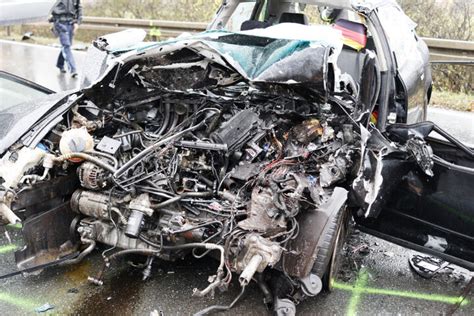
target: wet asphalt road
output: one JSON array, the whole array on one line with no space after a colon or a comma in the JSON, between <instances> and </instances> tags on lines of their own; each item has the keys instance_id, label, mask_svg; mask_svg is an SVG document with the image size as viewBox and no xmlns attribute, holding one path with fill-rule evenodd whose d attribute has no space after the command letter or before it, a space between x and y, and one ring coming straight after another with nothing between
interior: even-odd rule
<instances>
[{"instance_id":1,"label":"wet asphalt road","mask_svg":"<svg viewBox=\"0 0 474 316\"><path fill-rule=\"evenodd\" d=\"M165 315L191 314L211 304L227 304L239 293L238 284L233 282L228 292L216 294L214 299L208 298L202 299L191 297L192 289L206 287L207 277L215 272L216 262L210 259L181 261L176 263L156 262L153 268L151 278L143 283L141 279L141 271L128 265L125 261L117 262L108 270L102 288L86 283L87 276L96 274L102 267L100 252L105 249L99 248L80 265L51 268L38 275L18 276L0 281L0 315L35 315L34 309L48 303L56 306L46 314L75 315L147 315L155 309L163 311ZM453 273L449 268L431 280L423 279L409 269L408 258L413 252L368 235L354 231L346 244L341 266L333 293L324 293L298 306L298 313L304 315L343 315L347 314L370 315L377 314L428 315L449 314L470 277L467 272L457 269ZM31 45L12 44L0 41L0 69L22 76L56 90L67 90L76 86L79 82L66 75L59 75L54 66L58 49ZM466 142L474 143L474 114L430 109L430 118L453 133L464 138ZM7 231L12 243L0 227L0 275L15 270L13 255L15 248L21 247L20 230L8 226ZM263 298L256 286L252 284L241 302L226 314L241 314L260 315L269 314L262 302ZM474 290L470 290L464 304L454 313L458 315L474 315ZM83 62L84 54L75 52L79 70Z\"/></svg>"},{"instance_id":2,"label":"wet asphalt road","mask_svg":"<svg viewBox=\"0 0 474 316\"><path fill-rule=\"evenodd\" d=\"M148 315L154 310L163 311L164 315L189 315L213 304L228 304L238 293L238 284L234 280L228 292L216 294L214 299L209 298L199 299L191 296L193 287L202 288L207 285L207 276L215 273L216 262L211 259L199 260L191 259L174 263L155 262L150 280L142 281L141 271L128 265L125 261L115 263L106 273L103 286L99 287L89 284L86 280L89 275L95 276L102 266L100 254L104 249L100 247L80 265L50 268L38 275L18 276L3 281L0 285L0 312L5 315L32 315L35 309L47 303L56 307L47 314L76 315ZM453 273L443 273L430 280L423 279L409 269L407 259L413 252L356 231L348 240L333 292L322 294L298 305L298 314L305 315L368 315L379 314L426 315L449 314L470 276L463 270ZM270 315L262 302L263 297L256 286L252 283L242 301L225 315ZM9 244L4 236L0 236L0 274L14 270L13 251L2 251ZM462 306L456 311L455 315L474 315L474 293L472 289ZM8 228L14 244L21 246L19 230Z\"/></svg>"},{"instance_id":3,"label":"wet asphalt road","mask_svg":"<svg viewBox=\"0 0 474 316\"><path fill-rule=\"evenodd\" d=\"M453 135L459 140L473 147L474 147L474 112L467 112L457 111L431 107L428 111L428 117L427 119L432 121Z\"/></svg>"},{"instance_id":4,"label":"wet asphalt road","mask_svg":"<svg viewBox=\"0 0 474 316\"><path fill-rule=\"evenodd\" d=\"M55 65L60 49L55 47L43 46L19 42L0 40L0 70L2 70L32 81L48 88L54 91L61 91L73 89L79 87L80 78L71 78L70 74L61 74ZM75 59L79 74L80 74L83 67L85 52L73 50L73 54Z\"/></svg>"}]
</instances>

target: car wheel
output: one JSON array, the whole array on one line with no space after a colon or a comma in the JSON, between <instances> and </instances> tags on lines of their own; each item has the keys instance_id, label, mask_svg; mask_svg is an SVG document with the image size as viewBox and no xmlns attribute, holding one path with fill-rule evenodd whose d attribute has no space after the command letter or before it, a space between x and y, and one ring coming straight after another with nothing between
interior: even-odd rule
<instances>
[{"instance_id":1,"label":"car wheel","mask_svg":"<svg viewBox=\"0 0 474 316\"><path fill-rule=\"evenodd\" d=\"M330 291L332 290L332 286L331 282L334 278L337 271L339 255L344 244L349 218L347 208L343 207L330 220L329 226L323 237L324 238L323 243L319 250L314 264L312 270L312 272L321 278L323 285L323 289Z\"/></svg>"}]
</instances>

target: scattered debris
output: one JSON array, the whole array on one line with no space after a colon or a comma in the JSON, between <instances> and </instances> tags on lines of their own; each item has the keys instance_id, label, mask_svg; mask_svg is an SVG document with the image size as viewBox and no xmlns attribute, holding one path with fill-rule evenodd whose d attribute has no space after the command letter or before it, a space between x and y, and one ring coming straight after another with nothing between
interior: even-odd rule
<instances>
[{"instance_id":1,"label":"scattered debris","mask_svg":"<svg viewBox=\"0 0 474 316\"><path fill-rule=\"evenodd\" d=\"M452 265L448 265L437 273L436 277L439 278L439 281L444 284L450 283L457 284L462 284L468 282L470 278L470 273L467 271L465 271L459 267Z\"/></svg>"},{"instance_id":2,"label":"scattered debris","mask_svg":"<svg viewBox=\"0 0 474 316\"><path fill-rule=\"evenodd\" d=\"M154 309L151 313L150 311L150 316L164 316L164 312L160 309L160 310L155 309L155 311Z\"/></svg>"},{"instance_id":3,"label":"scattered debris","mask_svg":"<svg viewBox=\"0 0 474 316\"><path fill-rule=\"evenodd\" d=\"M51 310L55 308L55 306L49 303L47 303L39 307L35 308L35 311L38 313L43 313L47 311Z\"/></svg>"},{"instance_id":4,"label":"scattered debris","mask_svg":"<svg viewBox=\"0 0 474 316\"><path fill-rule=\"evenodd\" d=\"M11 245L12 241L8 231L6 229L4 233L4 234L9 244L10 243Z\"/></svg>"},{"instance_id":5,"label":"scattered debris","mask_svg":"<svg viewBox=\"0 0 474 316\"><path fill-rule=\"evenodd\" d=\"M34 35L33 32L25 32L22 37L21 40L23 41L31 39L32 36Z\"/></svg>"},{"instance_id":6,"label":"scattered debris","mask_svg":"<svg viewBox=\"0 0 474 316\"><path fill-rule=\"evenodd\" d=\"M445 267L449 265L449 263L441 259L432 256L412 255L409 259L410 266L417 274L424 278L430 279L439 271Z\"/></svg>"},{"instance_id":7,"label":"scattered debris","mask_svg":"<svg viewBox=\"0 0 474 316\"><path fill-rule=\"evenodd\" d=\"M79 290L76 288L71 288L69 289L68 289L67 293L74 294L79 293Z\"/></svg>"},{"instance_id":8,"label":"scattered debris","mask_svg":"<svg viewBox=\"0 0 474 316\"><path fill-rule=\"evenodd\" d=\"M81 44L77 44L72 46L72 49L78 51L87 51L87 50L89 46L87 45Z\"/></svg>"},{"instance_id":9,"label":"scattered debris","mask_svg":"<svg viewBox=\"0 0 474 316\"><path fill-rule=\"evenodd\" d=\"M365 256L366 254L367 256L370 252L370 249L368 245L366 244L361 244L352 250L352 253L358 253Z\"/></svg>"}]
</instances>

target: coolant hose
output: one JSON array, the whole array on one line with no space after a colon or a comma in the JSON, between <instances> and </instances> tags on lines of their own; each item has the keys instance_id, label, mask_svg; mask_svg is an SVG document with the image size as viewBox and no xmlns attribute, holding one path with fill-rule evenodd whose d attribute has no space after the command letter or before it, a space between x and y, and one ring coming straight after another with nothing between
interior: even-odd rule
<instances>
[{"instance_id":1,"label":"coolant hose","mask_svg":"<svg viewBox=\"0 0 474 316\"><path fill-rule=\"evenodd\" d=\"M58 157L53 157L53 161L57 162L61 162L72 158L79 158L90 162L95 164L100 167L112 173L116 173L116 169L112 166L100 159L85 153L75 152L77 153L72 153L64 154Z\"/></svg>"},{"instance_id":2,"label":"coolant hose","mask_svg":"<svg viewBox=\"0 0 474 316\"><path fill-rule=\"evenodd\" d=\"M140 254L149 256L152 255L157 255L163 250L178 250L200 248L204 248L210 250L219 250L220 254L220 263L217 270L217 279L206 288L202 290L194 289L193 292L193 296L203 297L221 284L224 275L225 255L224 247L216 244L210 243L189 243L187 244L168 246L163 245L160 249L128 249L119 251L105 258L106 262L119 257L130 254Z\"/></svg>"},{"instance_id":3,"label":"coolant hose","mask_svg":"<svg viewBox=\"0 0 474 316\"><path fill-rule=\"evenodd\" d=\"M96 242L93 240L84 238L80 238L83 243L88 244L88 247L81 252L78 256L72 259L65 261L59 265L67 265L76 264L82 261L86 256L92 252L96 245Z\"/></svg>"}]
</instances>

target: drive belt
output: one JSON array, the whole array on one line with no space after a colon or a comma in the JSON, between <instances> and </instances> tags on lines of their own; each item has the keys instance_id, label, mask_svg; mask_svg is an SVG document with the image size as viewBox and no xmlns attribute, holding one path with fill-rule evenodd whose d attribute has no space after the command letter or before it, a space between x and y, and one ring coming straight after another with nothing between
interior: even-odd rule
<instances>
[{"instance_id":1,"label":"drive belt","mask_svg":"<svg viewBox=\"0 0 474 316\"><path fill-rule=\"evenodd\" d=\"M25 273L30 273L39 270L58 265L65 262L78 256L78 253L73 253L55 261L39 265L33 267L27 268L9 273L2 275L0 275L0 280L8 278Z\"/></svg>"}]
</instances>

